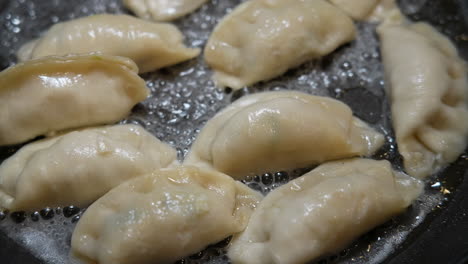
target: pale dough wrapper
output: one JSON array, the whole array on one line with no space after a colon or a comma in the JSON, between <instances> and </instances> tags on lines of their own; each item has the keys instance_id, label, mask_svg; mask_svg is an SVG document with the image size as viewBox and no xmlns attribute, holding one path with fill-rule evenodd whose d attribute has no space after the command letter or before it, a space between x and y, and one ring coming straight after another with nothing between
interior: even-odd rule
<instances>
[{"instance_id":1,"label":"pale dough wrapper","mask_svg":"<svg viewBox=\"0 0 468 264\"><path fill-rule=\"evenodd\" d=\"M422 191L423 184L417 180L392 170L391 165L388 161L379 161L364 159L353 159L327 163L322 165L310 172L270 192L260 203L252 215L245 231L234 238L228 251L228 255L234 264L298 264L307 263L320 257L337 253L361 235L388 220L393 216L403 212Z\"/></svg>"},{"instance_id":2,"label":"pale dough wrapper","mask_svg":"<svg viewBox=\"0 0 468 264\"><path fill-rule=\"evenodd\" d=\"M116 126L93 128L68 133L63 135L34 142L24 146L16 153L0 165L0 207L6 208L10 210L37 210L47 207L51 207L73 205L82 207L88 205L119 184L131 178L146 174L156 169L167 167L176 161L176 151L168 145L163 143L139 126L131 125L116 125Z\"/></svg>"},{"instance_id":3,"label":"pale dough wrapper","mask_svg":"<svg viewBox=\"0 0 468 264\"><path fill-rule=\"evenodd\" d=\"M393 125L399 150L403 157L405 169L409 175L422 178L436 172L455 160L464 150L467 144L468 130L468 114L467 99L468 85L466 64L458 55L456 48L448 39L429 25L424 23L406 24L397 14L377 29L381 40L381 46L386 79L386 87L391 101Z\"/></svg>"},{"instance_id":4,"label":"pale dough wrapper","mask_svg":"<svg viewBox=\"0 0 468 264\"><path fill-rule=\"evenodd\" d=\"M79 221L72 236L72 250L75 255L91 263L108 264L161 264L170 263L200 251L209 245L220 241L244 229L253 210L262 196L226 175L213 171L189 166L158 170L150 174L130 180L112 190L89 207Z\"/></svg>"},{"instance_id":5,"label":"pale dough wrapper","mask_svg":"<svg viewBox=\"0 0 468 264\"><path fill-rule=\"evenodd\" d=\"M280 91L278 92L267 92L246 96L239 99L209 120L196 139L184 163L213 168L240 180L247 175L306 167L326 161L357 156L369 156L381 147L385 137L359 119L353 116L351 109L346 105L336 100L327 97L313 96L302 92Z\"/></svg>"},{"instance_id":6,"label":"pale dough wrapper","mask_svg":"<svg viewBox=\"0 0 468 264\"><path fill-rule=\"evenodd\" d=\"M398 8L398 6L394 0L328 0L333 4L341 9L354 19L360 21L365 20L373 22L381 22L387 17L389 13Z\"/></svg>"},{"instance_id":7,"label":"pale dough wrapper","mask_svg":"<svg viewBox=\"0 0 468 264\"><path fill-rule=\"evenodd\" d=\"M133 12L139 17L146 19L150 19L156 21L169 21L174 20L190 13L194 11L208 0L123 0L123 4L129 9Z\"/></svg>"},{"instance_id":8,"label":"pale dough wrapper","mask_svg":"<svg viewBox=\"0 0 468 264\"><path fill-rule=\"evenodd\" d=\"M132 61L126 58L103 55L92 55L87 55L56 57L48 57L22 63L12 67L0 73L0 145L8 145L21 143L38 136L57 131L79 127L114 123L126 117L134 105L146 99L149 93L144 80L138 76L138 68Z\"/></svg>"},{"instance_id":9,"label":"pale dough wrapper","mask_svg":"<svg viewBox=\"0 0 468 264\"><path fill-rule=\"evenodd\" d=\"M319 58L332 52L340 46L355 39L356 30L352 20L338 8L323 0L250 0L238 6L217 25L210 37L204 51L205 60L214 71L213 79L218 86L236 89L280 76L288 70L313 59Z\"/></svg>"},{"instance_id":10,"label":"pale dough wrapper","mask_svg":"<svg viewBox=\"0 0 468 264\"><path fill-rule=\"evenodd\" d=\"M133 60L138 66L140 73L150 72L164 67L173 65L193 58L199 55L200 50L186 47L183 43L184 35L172 24L154 23L126 15L99 14L59 23L54 25L39 38L22 46L17 55L20 61L24 61L51 55L62 55L82 53L98 52L109 55L127 57Z\"/></svg>"}]
</instances>

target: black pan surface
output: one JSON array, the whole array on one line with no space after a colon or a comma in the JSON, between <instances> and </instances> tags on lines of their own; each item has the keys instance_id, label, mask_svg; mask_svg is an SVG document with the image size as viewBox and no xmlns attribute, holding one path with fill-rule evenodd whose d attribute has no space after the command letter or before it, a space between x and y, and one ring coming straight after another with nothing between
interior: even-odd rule
<instances>
[{"instance_id":1,"label":"black pan surface","mask_svg":"<svg viewBox=\"0 0 468 264\"><path fill-rule=\"evenodd\" d=\"M459 159L435 178L431 179L428 185L434 182L441 182L450 192L439 205L435 206L422 223L417 226L405 239L394 248L393 252L384 259L381 263L392 264L417 263L442 263L455 264L468 263L468 179L468 155L466 151ZM429 22L450 37L456 44L462 56L468 61L468 0L400 0L401 4L407 6L405 12L412 20ZM33 255L25 248L4 233L0 231L0 264L34 264L44 263ZM361 238L361 242L353 246L349 254L356 257L356 263L367 263L359 259L360 252L363 251L361 243L367 245L366 241L374 241L376 236L385 231L378 230ZM10 64L12 56L6 48L9 45L18 45L13 43L4 43L12 40L4 38L0 51L0 68L7 68ZM31 1L0 1L0 21L4 21L5 16L13 15L7 12L12 2L22 3ZM69 5L78 6L80 1L51 0L52 5ZM391 226L404 226L407 221L404 216L393 220ZM0 156L1 160L11 155L12 149L0 148ZM342 263L343 261L336 257L321 261L318 263ZM2 25L1 31L10 30L12 25ZM33 29L24 34L31 34L33 38L38 35ZM354 258L348 257L343 263L354 263ZM37 25L41 30L47 28L47 23ZM25 4L25 13L28 8ZM240 94L234 94L234 98Z\"/></svg>"}]
</instances>

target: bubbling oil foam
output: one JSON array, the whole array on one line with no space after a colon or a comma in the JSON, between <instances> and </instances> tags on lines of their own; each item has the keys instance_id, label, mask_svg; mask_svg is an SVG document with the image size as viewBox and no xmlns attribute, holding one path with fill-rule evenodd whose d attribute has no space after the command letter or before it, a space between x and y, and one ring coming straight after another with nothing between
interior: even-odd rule
<instances>
[{"instance_id":1,"label":"bubbling oil foam","mask_svg":"<svg viewBox=\"0 0 468 264\"><path fill-rule=\"evenodd\" d=\"M389 106L385 95L383 75L378 40L374 32L375 24L358 23L359 34L355 42L340 48L332 54L318 61L311 62L289 71L282 76L267 82L262 82L235 92L217 90L210 78L211 72L201 57L154 73L145 74L144 77L151 92L150 98L135 107L131 115L121 122L140 124L159 138L177 148L179 160L183 159L202 126L221 109L243 95L262 91L297 90L316 95L329 96L347 103L356 115L386 135L387 143L373 158L390 160L397 169L402 167L391 127ZM0 6L0 22L3 26L0 36L0 67L5 68L16 63L15 53L20 46L35 37L55 23L96 13L127 13L118 0L89 0L73 2L56 0L44 2L29 0L5 1ZM43 209L37 212L0 212L0 230L47 263L78 263L76 259L69 257L71 233L83 210L74 207ZM340 254L322 259L316 263L378 263L385 259L428 214L446 201L448 193L436 176L428 182L426 191L407 212L365 235ZM202 48L213 29L220 19L242 1L212 0L190 15L175 22L182 31L189 46ZM310 170L310 168L283 172L266 172L262 175L250 176L244 182L253 189L266 193ZM179 261L177 263L230 263L225 253L228 239L209 247L203 251ZM410 0L404 8L410 13L417 13L417 9L424 5L425 0ZM19 147L0 148L0 159L6 159Z\"/></svg>"}]
</instances>

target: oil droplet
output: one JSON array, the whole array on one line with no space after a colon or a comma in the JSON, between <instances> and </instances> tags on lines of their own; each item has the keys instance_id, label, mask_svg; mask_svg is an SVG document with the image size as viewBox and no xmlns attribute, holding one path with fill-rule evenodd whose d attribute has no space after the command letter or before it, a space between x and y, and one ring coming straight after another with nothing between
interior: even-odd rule
<instances>
[{"instance_id":1,"label":"oil droplet","mask_svg":"<svg viewBox=\"0 0 468 264\"><path fill-rule=\"evenodd\" d=\"M81 216L80 215L76 215L72 218L71 222L74 223L78 222Z\"/></svg>"},{"instance_id":2,"label":"oil droplet","mask_svg":"<svg viewBox=\"0 0 468 264\"><path fill-rule=\"evenodd\" d=\"M34 222L40 221L39 220L40 215L39 212L36 211L32 213L31 216L31 220Z\"/></svg>"},{"instance_id":3,"label":"oil droplet","mask_svg":"<svg viewBox=\"0 0 468 264\"><path fill-rule=\"evenodd\" d=\"M19 212L15 212L11 213L10 218L16 223L21 223L25 221L26 217L26 213L23 211L17 211Z\"/></svg>"},{"instance_id":4,"label":"oil droplet","mask_svg":"<svg viewBox=\"0 0 468 264\"><path fill-rule=\"evenodd\" d=\"M274 176L275 181L276 183L280 183L284 182L288 180L288 173L283 171L279 171L281 172L276 172Z\"/></svg>"},{"instance_id":5,"label":"oil droplet","mask_svg":"<svg viewBox=\"0 0 468 264\"><path fill-rule=\"evenodd\" d=\"M372 59L371 53L370 55L368 52L364 52L363 54L362 52L361 58L366 61L368 61Z\"/></svg>"},{"instance_id":6,"label":"oil droplet","mask_svg":"<svg viewBox=\"0 0 468 264\"><path fill-rule=\"evenodd\" d=\"M262 175L262 183L266 185L268 185L272 184L274 179L273 180L273 175L270 173L266 173Z\"/></svg>"},{"instance_id":7,"label":"oil droplet","mask_svg":"<svg viewBox=\"0 0 468 264\"><path fill-rule=\"evenodd\" d=\"M17 26L17 25L21 24L21 19L17 18L19 17L15 17L11 19L11 22L12 24Z\"/></svg>"},{"instance_id":8,"label":"oil droplet","mask_svg":"<svg viewBox=\"0 0 468 264\"><path fill-rule=\"evenodd\" d=\"M64 208L63 209L63 215L68 218L79 213L80 212L80 208L73 206L68 206Z\"/></svg>"},{"instance_id":9,"label":"oil droplet","mask_svg":"<svg viewBox=\"0 0 468 264\"><path fill-rule=\"evenodd\" d=\"M351 63L348 61L346 61L342 63L340 67L342 70L350 70L352 67Z\"/></svg>"},{"instance_id":10,"label":"oil droplet","mask_svg":"<svg viewBox=\"0 0 468 264\"><path fill-rule=\"evenodd\" d=\"M253 178L251 175L247 175L244 180L246 181L244 182L250 182L254 179Z\"/></svg>"},{"instance_id":11,"label":"oil droplet","mask_svg":"<svg viewBox=\"0 0 468 264\"><path fill-rule=\"evenodd\" d=\"M338 99L343 97L343 90L340 88L335 88L333 92L334 92L335 99L336 98Z\"/></svg>"},{"instance_id":12,"label":"oil droplet","mask_svg":"<svg viewBox=\"0 0 468 264\"><path fill-rule=\"evenodd\" d=\"M261 176L255 175L253 179L255 182L260 182L260 177Z\"/></svg>"},{"instance_id":13,"label":"oil droplet","mask_svg":"<svg viewBox=\"0 0 468 264\"><path fill-rule=\"evenodd\" d=\"M54 210L48 207L43 209L40 212L41 217L45 220L48 220L53 218L54 216Z\"/></svg>"}]
</instances>

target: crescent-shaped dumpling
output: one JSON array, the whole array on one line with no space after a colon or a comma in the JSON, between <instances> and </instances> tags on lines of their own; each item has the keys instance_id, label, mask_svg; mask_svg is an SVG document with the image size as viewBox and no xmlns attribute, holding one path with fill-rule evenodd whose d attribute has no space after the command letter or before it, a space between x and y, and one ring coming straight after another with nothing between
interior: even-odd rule
<instances>
[{"instance_id":1,"label":"crescent-shaped dumpling","mask_svg":"<svg viewBox=\"0 0 468 264\"><path fill-rule=\"evenodd\" d=\"M47 207L74 205L79 206L87 206L114 187L125 181L134 177L146 174L156 169L166 167L176 160L176 151L168 145L164 144L141 127L133 125L118 125L109 127L95 128L72 132L59 136L34 142L24 146L16 153L0 165L0 207L12 210L36 210Z\"/></svg>"},{"instance_id":2,"label":"crescent-shaped dumpling","mask_svg":"<svg viewBox=\"0 0 468 264\"><path fill-rule=\"evenodd\" d=\"M323 0L250 0L238 6L217 25L209 39L204 52L206 61L214 70L213 78L218 86L236 89L261 81L271 79L280 75L292 68L313 59L321 57L330 53L340 46L354 39L355 35L355 28L352 20L338 8Z\"/></svg>"},{"instance_id":3,"label":"crescent-shaped dumpling","mask_svg":"<svg viewBox=\"0 0 468 264\"><path fill-rule=\"evenodd\" d=\"M208 0L123 0L123 4L133 12L139 17L146 19L150 19L156 21L170 21L178 18L188 14L194 11Z\"/></svg>"},{"instance_id":4,"label":"crescent-shaped dumpling","mask_svg":"<svg viewBox=\"0 0 468 264\"><path fill-rule=\"evenodd\" d=\"M209 245L218 242L231 235L243 231L251 213L262 196L244 185L221 173L189 166L158 170L148 175L129 180L109 192L88 208L76 226L72 238L72 250L75 255L92 263L109 264L157 264L173 263L177 260L200 251Z\"/></svg>"},{"instance_id":5,"label":"crescent-shaped dumpling","mask_svg":"<svg viewBox=\"0 0 468 264\"><path fill-rule=\"evenodd\" d=\"M270 192L260 203L252 215L245 231L233 239L232 243L228 251L228 255L234 264L298 264L307 263L320 257L337 253L361 235L388 220L393 216L403 212L421 192L423 185L416 180L400 173L392 171L391 164L387 161L378 161L363 159L355 159L327 163L306 174Z\"/></svg>"},{"instance_id":6,"label":"crescent-shaped dumpling","mask_svg":"<svg viewBox=\"0 0 468 264\"><path fill-rule=\"evenodd\" d=\"M216 115L213 119L209 120L196 139L184 164L196 164L200 166L208 166L239 179L251 174L269 172L299 168L321 163L325 161L356 156L365 156L373 154L384 142L383 136L357 118L353 116L351 109L343 103L330 98L314 96L299 92L289 92L282 91L261 93L243 97Z\"/></svg>"},{"instance_id":7,"label":"crescent-shaped dumpling","mask_svg":"<svg viewBox=\"0 0 468 264\"><path fill-rule=\"evenodd\" d=\"M8 145L24 142L35 137L60 130L93 125L114 123L124 118L137 103L145 99L149 93L144 80L138 76L138 68L131 60L121 57L98 55L84 55L80 56L49 57L26 62L12 67L0 73L0 145Z\"/></svg>"},{"instance_id":8,"label":"crescent-shaped dumpling","mask_svg":"<svg viewBox=\"0 0 468 264\"><path fill-rule=\"evenodd\" d=\"M427 176L454 161L464 150L467 144L468 134L468 116L467 95L468 91L467 70L465 62L460 59L454 45L444 36L427 24L422 23L410 24L387 23L378 28L381 41L382 54L388 89L391 101L393 123L399 150L403 157L405 168L408 174L421 178Z\"/></svg>"},{"instance_id":9,"label":"crescent-shaped dumpling","mask_svg":"<svg viewBox=\"0 0 468 264\"><path fill-rule=\"evenodd\" d=\"M160 68L176 64L198 56L201 50L188 48L183 43L183 34L174 26L169 24L155 23L150 22L126 15L99 14L77 19L56 24L49 29L43 36L24 45L18 52L18 58L22 61L52 55L62 55L82 53L99 52L110 55L127 57L133 60L138 66L140 73L150 72Z\"/></svg>"}]
</instances>

